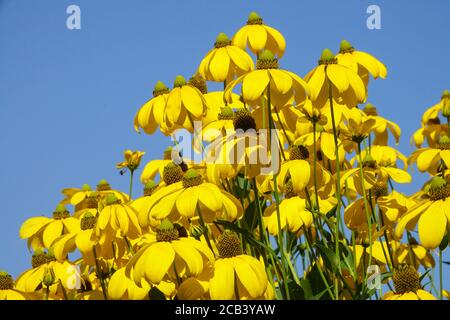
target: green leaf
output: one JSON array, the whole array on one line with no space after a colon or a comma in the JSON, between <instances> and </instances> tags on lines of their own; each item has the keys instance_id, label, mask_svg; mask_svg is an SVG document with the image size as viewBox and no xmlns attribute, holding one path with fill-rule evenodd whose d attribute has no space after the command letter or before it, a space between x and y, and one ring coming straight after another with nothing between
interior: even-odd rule
<instances>
[{"instance_id":1,"label":"green leaf","mask_svg":"<svg viewBox=\"0 0 450 320\"><path fill-rule=\"evenodd\" d=\"M164 293L162 293L157 287L152 287L149 291L148 295L150 299L151 300L166 300Z\"/></svg>"},{"instance_id":2,"label":"green leaf","mask_svg":"<svg viewBox=\"0 0 450 320\"><path fill-rule=\"evenodd\" d=\"M324 259L324 263L329 265L332 269L335 272L339 270L339 258L338 258L333 250L319 243L315 244L315 246L319 251Z\"/></svg>"}]
</instances>

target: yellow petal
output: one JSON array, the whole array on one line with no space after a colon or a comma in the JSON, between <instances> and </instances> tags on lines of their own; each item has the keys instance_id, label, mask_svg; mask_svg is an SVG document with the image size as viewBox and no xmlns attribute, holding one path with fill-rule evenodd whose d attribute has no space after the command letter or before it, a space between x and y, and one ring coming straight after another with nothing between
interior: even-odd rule
<instances>
[{"instance_id":1,"label":"yellow petal","mask_svg":"<svg viewBox=\"0 0 450 320\"><path fill-rule=\"evenodd\" d=\"M196 187L192 187L185 189L178 197L176 201L176 207L178 211L181 215L185 217L190 218L194 217L196 213L198 200L198 188Z\"/></svg>"},{"instance_id":2,"label":"yellow petal","mask_svg":"<svg viewBox=\"0 0 450 320\"><path fill-rule=\"evenodd\" d=\"M242 88L244 99L247 100L254 101L261 97L261 96L266 89L269 82L269 78L266 70L255 70L245 75L243 79L243 83Z\"/></svg>"},{"instance_id":3,"label":"yellow petal","mask_svg":"<svg viewBox=\"0 0 450 320\"><path fill-rule=\"evenodd\" d=\"M205 111L205 103L201 93L199 90L193 87L186 85L181 88L181 95L183 104L190 113L195 117L200 118Z\"/></svg>"},{"instance_id":4,"label":"yellow petal","mask_svg":"<svg viewBox=\"0 0 450 320\"><path fill-rule=\"evenodd\" d=\"M444 202L439 200L435 202L423 213L419 219L418 226L419 237L421 242L422 246L428 249L434 249L438 247L445 233L447 226L447 220L443 206Z\"/></svg>"},{"instance_id":5,"label":"yellow petal","mask_svg":"<svg viewBox=\"0 0 450 320\"><path fill-rule=\"evenodd\" d=\"M44 246L49 249L55 239L61 235L63 231L63 224L61 220L55 220L47 225L43 233L43 240Z\"/></svg>"},{"instance_id":6,"label":"yellow petal","mask_svg":"<svg viewBox=\"0 0 450 320\"><path fill-rule=\"evenodd\" d=\"M433 295L426 291L422 289L418 289L416 293L420 300L436 300L436 299Z\"/></svg>"},{"instance_id":7,"label":"yellow petal","mask_svg":"<svg viewBox=\"0 0 450 320\"><path fill-rule=\"evenodd\" d=\"M222 82L226 80L230 69L230 58L227 52L226 46L221 48L215 49L214 55L212 57L209 63L208 68L214 80L218 82Z\"/></svg>"},{"instance_id":8,"label":"yellow petal","mask_svg":"<svg viewBox=\"0 0 450 320\"><path fill-rule=\"evenodd\" d=\"M190 273L190 275L197 276L203 269L203 260L201 255L196 249L184 242L178 241L172 241L172 246L178 256L185 262Z\"/></svg>"},{"instance_id":9,"label":"yellow petal","mask_svg":"<svg viewBox=\"0 0 450 320\"><path fill-rule=\"evenodd\" d=\"M37 233L40 229L49 223L49 222L53 220L47 217L32 217L24 222L21 227L19 233L21 238L24 239L28 238L32 236Z\"/></svg>"},{"instance_id":10,"label":"yellow petal","mask_svg":"<svg viewBox=\"0 0 450 320\"><path fill-rule=\"evenodd\" d=\"M422 152L417 158L417 166L420 171L425 171L430 167L431 167L434 162L436 162L439 156L440 150L438 149L433 149L429 148Z\"/></svg>"},{"instance_id":11,"label":"yellow petal","mask_svg":"<svg viewBox=\"0 0 450 320\"><path fill-rule=\"evenodd\" d=\"M254 53L258 53L263 49L264 49L267 39L267 33L263 26L259 25L251 25L249 26L248 39L248 43L250 48Z\"/></svg>"},{"instance_id":12,"label":"yellow petal","mask_svg":"<svg viewBox=\"0 0 450 320\"><path fill-rule=\"evenodd\" d=\"M216 300L229 300L233 299L234 295L235 277L234 266L234 262L232 258L226 258L224 259L220 259L216 261L214 269L214 274L210 282L210 286L209 290L211 299Z\"/></svg>"},{"instance_id":13,"label":"yellow petal","mask_svg":"<svg viewBox=\"0 0 450 320\"><path fill-rule=\"evenodd\" d=\"M145 255L146 260L145 263L145 273L147 280L153 283L157 284L161 281L172 265L175 257L175 253L170 243L166 242L155 242L147 249L147 253Z\"/></svg>"}]
</instances>

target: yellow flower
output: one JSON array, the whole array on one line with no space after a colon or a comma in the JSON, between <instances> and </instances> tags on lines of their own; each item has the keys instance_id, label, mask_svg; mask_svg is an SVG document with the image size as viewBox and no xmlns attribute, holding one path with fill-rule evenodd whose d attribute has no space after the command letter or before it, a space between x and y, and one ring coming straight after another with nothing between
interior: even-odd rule
<instances>
[{"instance_id":1,"label":"yellow flower","mask_svg":"<svg viewBox=\"0 0 450 320\"><path fill-rule=\"evenodd\" d=\"M421 265L425 268L434 268L435 262L432 253L417 243L416 239L411 237L407 244L400 243L394 248L395 252L394 256L395 256L399 264L403 264L408 263L414 266L417 270Z\"/></svg>"},{"instance_id":2,"label":"yellow flower","mask_svg":"<svg viewBox=\"0 0 450 320\"><path fill-rule=\"evenodd\" d=\"M444 163L447 168L450 167L450 139L446 134L440 137L438 142L435 148L422 148L417 150L412 153L408 160L408 164L412 163L417 162L417 168L422 172L427 171L433 175L442 170L442 166Z\"/></svg>"},{"instance_id":3,"label":"yellow flower","mask_svg":"<svg viewBox=\"0 0 450 320\"><path fill-rule=\"evenodd\" d=\"M306 98L308 94L308 86L305 81L295 74L286 70L278 69L278 61L274 56L272 52L268 50L264 50L260 55L257 61L256 70L252 71L241 76L228 84L224 93L225 98L228 102L232 102L232 91L235 86L242 82L242 97L245 102L251 105L256 105L260 104L260 99L265 95L268 88L270 89L271 104L279 106L284 106L293 96L297 103L302 103Z\"/></svg>"},{"instance_id":4,"label":"yellow flower","mask_svg":"<svg viewBox=\"0 0 450 320\"><path fill-rule=\"evenodd\" d=\"M14 288L14 281L11 275L4 271L0 271L0 300L25 300L30 298L26 295L27 294L19 291Z\"/></svg>"},{"instance_id":5,"label":"yellow flower","mask_svg":"<svg viewBox=\"0 0 450 320\"><path fill-rule=\"evenodd\" d=\"M287 194L285 199L282 200L279 205L280 219L280 230L286 229L294 233L301 231L302 228L309 229L313 221L313 217L310 206L305 199L303 199L291 192L291 194ZM276 206L275 202L264 211L264 223L267 227L269 233L275 236L278 235L278 219ZM320 199L319 203L321 211L326 212L334 205L329 206L330 202Z\"/></svg>"},{"instance_id":6,"label":"yellow flower","mask_svg":"<svg viewBox=\"0 0 450 320\"><path fill-rule=\"evenodd\" d=\"M118 190L113 190L109 184L106 180L100 180L94 192L88 184L84 184L81 189L75 188L67 188L62 190L62 193L67 197L60 202L61 205L72 204L75 209L74 216L78 218L81 215L86 211L96 211L97 209L102 210L103 202L107 194L113 193L115 196L123 202L128 202L129 200L128 195Z\"/></svg>"},{"instance_id":7,"label":"yellow flower","mask_svg":"<svg viewBox=\"0 0 450 320\"><path fill-rule=\"evenodd\" d=\"M236 174L242 171L247 178L251 179L261 174L265 167L270 167L271 161L267 134L258 134L256 131L256 122L252 115L246 108L236 110L233 122L234 132L218 138L208 145L206 161L210 167L211 164L218 165L215 169L220 169L229 170L227 177L232 177L231 174Z\"/></svg>"},{"instance_id":8,"label":"yellow flower","mask_svg":"<svg viewBox=\"0 0 450 320\"><path fill-rule=\"evenodd\" d=\"M230 107L227 106L223 107L218 115L216 120L212 121L202 128L202 138L204 141L211 142L219 137L223 137L227 134L233 134L235 130L234 129L234 112Z\"/></svg>"},{"instance_id":9,"label":"yellow flower","mask_svg":"<svg viewBox=\"0 0 450 320\"><path fill-rule=\"evenodd\" d=\"M214 265L214 273L209 284L209 291L211 299L216 300L247 299L264 299L264 295L270 285L268 281L264 266L262 263L252 256L243 254L239 239L235 234L229 231L226 231L219 237L217 246L220 257L216 261Z\"/></svg>"},{"instance_id":10,"label":"yellow flower","mask_svg":"<svg viewBox=\"0 0 450 320\"><path fill-rule=\"evenodd\" d=\"M207 107L206 102L201 91L193 85L186 83L185 77L178 75L175 79L173 88L168 95L167 100L164 117L164 120L171 132L179 128L184 128L192 133L194 129L194 125L193 121L197 120L201 120L206 113Z\"/></svg>"},{"instance_id":11,"label":"yellow flower","mask_svg":"<svg viewBox=\"0 0 450 320\"><path fill-rule=\"evenodd\" d=\"M148 298L148 293L151 287L146 282L142 282L141 286L137 286L134 281L133 281L125 275L125 268L123 267L118 270L114 273L109 281L108 286L108 297L115 300L125 299L134 300L143 300Z\"/></svg>"},{"instance_id":12,"label":"yellow flower","mask_svg":"<svg viewBox=\"0 0 450 320\"><path fill-rule=\"evenodd\" d=\"M336 57L338 64L344 65L352 70L357 73L365 83L367 85L369 78L369 72L375 80L379 77L384 79L387 75L387 71L386 66L374 57L368 53L361 51L357 51L348 41L344 40L340 43L340 50Z\"/></svg>"},{"instance_id":13,"label":"yellow flower","mask_svg":"<svg viewBox=\"0 0 450 320\"><path fill-rule=\"evenodd\" d=\"M248 17L247 25L238 30L233 38L232 43L244 50L248 46L251 51L257 56L263 49L269 49L280 58L283 56L286 45L283 35L277 30L264 24L262 18L255 12L251 12Z\"/></svg>"},{"instance_id":14,"label":"yellow flower","mask_svg":"<svg viewBox=\"0 0 450 320\"><path fill-rule=\"evenodd\" d=\"M76 270L75 266L67 260L60 262L56 261L55 258L51 252L45 252L41 249L37 249L34 253L32 259L32 266L33 268L22 273L16 280L16 289L17 289L23 292L34 292L45 286L43 282L46 281L49 286L49 290L54 298L63 298L63 292L62 285L66 289L71 289L72 279L74 274L73 271Z\"/></svg>"},{"instance_id":15,"label":"yellow flower","mask_svg":"<svg viewBox=\"0 0 450 320\"><path fill-rule=\"evenodd\" d=\"M438 247L450 226L450 197L450 186L444 178L440 177L433 177L426 191L422 196L422 200L408 210L400 219L395 231L395 236L400 239L402 236L405 228L412 230L418 223L418 230L420 241L423 247L427 249L434 249Z\"/></svg>"},{"instance_id":16,"label":"yellow flower","mask_svg":"<svg viewBox=\"0 0 450 320\"><path fill-rule=\"evenodd\" d=\"M388 292L383 296L383 300L436 300L436 298L428 292L422 289L420 285L420 279L418 274L414 267L405 264L399 266L394 270L393 279L395 291Z\"/></svg>"},{"instance_id":17,"label":"yellow flower","mask_svg":"<svg viewBox=\"0 0 450 320\"><path fill-rule=\"evenodd\" d=\"M192 276L199 275L208 264L214 263L214 258L212 253L206 245L199 241L189 237L180 237L178 230L174 228L173 224L168 220L163 220L158 229L155 241L145 244L131 259L127 265L125 273L128 277L132 277L137 286L141 286L144 280L152 284L158 285L162 280L169 280L176 282L185 275Z\"/></svg>"},{"instance_id":18,"label":"yellow flower","mask_svg":"<svg viewBox=\"0 0 450 320\"><path fill-rule=\"evenodd\" d=\"M192 218L200 212L206 221L213 221L217 216L227 220L233 220L240 217L243 213L243 209L239 201L232 195L220 189L215 185L211 183L203 181L203 177L194 169L189 169L184 175L182 180L174 183L153 193L147 203L143 205L139 213L139 222L144 227L148 226L150 222L150 216L156 219L161 220L170 216L175 221L181 218Z\"/></svg>"},{"instance_id":19,"label":"yellow flower","mask_svg":"<svg viewBox=\"0 0 450 320\"><path fill-rule=\"evenodd\" d=\"M114 237L118 231L121 236L125 236L131 239L137 238L141 234L141 229L138 222L137 213L134 208L127 204L122 204L119 199L112 194L109 194L106 198L106 206L101 211L98 217L95 227L94 232L97 237L100 237L105 234L109 237Z\"/></svg>"},{"instance_id":20,"label":"yellow flower","mask_svg":"<svg viewBox=\"0 0 450 320\"><path fill-rule=\"evenodd\" d=\"M388 139L388 128L395 139L397 145L401 134L401 129L397 124L382 117L378 115L377 109L370 103L367 103L363 110L369 119L375 119L375 124L373 130L375 138L373 142L374 145L387 145Z\"/></svg>"},{"instance_id":21,"label":"yellow flower","mask_svg":"<svg viewBox=\"0 0 450 320\"><path fill-rule=\"evenodd\" d=\"M127 168L131 171L133 172L134 171L139 167L142 157L145 153L146 152L137 151L125 150L124 155L125 161L122 162L117 164L116 167L118 169ZM121 173L123 172L122 170Z\"/></svg>"},{"instance_id":22,"label":"yellow flower","mask_svg":"<svg viewBox=\"0 0 450 320\"><path fill-rule=\"evenodd\" d=\"M361 157L363 160L363 164L364 170L373 171L380 182L386 182L389 178L398 183L410 183L412 179L411 175L405 169L407 160L405 156L397 150L391 147L375 145L361 151ZM402 161L404 165L404 169L397 168L397 162L398 160ZM353 165L356 161L358 157L354 157L349 163Z\"/></svg>"},{"instance_id":23,"label":"yellow flower","mask_svg":"<svg viewBox=\"0 0 450 320\"><path fill-rule=\"evenodd\" d=\"M380 187L377 183L372 190L372 195L376 197L376 201L383 216L383 220L385 224L389 224L391 225L397 222L398 219L413 206L417 202L394 190L389 194L387 194L387 185L385 182L384 186Z\"/></svg>"},{"instance_id":24,"label":"yellow flower","mask_svg":"<svg viewBox=\"0 0 450 320\"><path fill-rule=\"evenodd\" d=\"M170 133L164 120L164 114L169 90L165 84L160 81L158 81L155 86L153 93L153 98L146 102L137 113L134 119L134 127L137 132L140 132L140 128L142 128L146 134L153 134L159 125L161 132L166 135Z\"/></svg>"},{"instance_id":25,"label":"yellow flower","mask_svg":"<svg viewBox=\"0 0 450 320\"><path fill-rule=\"evenodd\" d=\"M228 107L234 109L240 109L244 107L244 105L240 98L237 94L232 94L232 102L225 102L223 95L223 91L215 91L213 92L209 92L203 95L205 100L207 104L207 108L206 115L203 117L202 122L203 126L206 126L212 122L218 120L219 115L222 111L222 109Z\"/></svg>"},{"instance_id":26,"label":"yellow flower","mask_svg":"<svg viewBox=\"0 0 450 320\"><path fill-rule=\"evenodd\" d=\"M355 71L342 65L337 64L337 60L333 54L328 48L323 51L317 67L310 71L305 77L310 89L310 98L314 106L318 108L322 108L327 105L331 87L332 98L340 104L346 105L350 108L354 107L359 103L363 103L366 98L366 87L361 79Z\"/></svg>"},{"instance_id":27,"label":"yellow flower","mask_svg":"<svg viewBox=\"0 0 450 320\"><path fill-rule=\"evenodd\" d=\"M413 142L418 149L424 143L425 137L429 147L435 148L438 142L440 136L448 132L448 124L441 124L440 119L438 118L430 118L422 127L415 132L411 138L411 145Z\"/></svg>"},{"instance_id":28,"label":"yellow flower","mask_svg":"<svg viewBox=\"0 0 450 320\"><path fill-rule=\"evenodd\" d=\"M355 150L362 141L369 136L371 131L376 127L376 120L372 118L367 117L362 111L356 108L349 109L349 117L346 123L341 123L340 127L341 131L341 138L343 142L344 149L349 153Z\"/></svg>"},{"instance_id":29,"label":"yellow flower","mask_svg":"<svg viewBox=\"0 0 450 320\"><path fill-rule=\"evenodd\" d=\"M42 216L38 217L33 217L25 221L21 226L19 234L22 239L28 239L28 246L34 249L42 247L49 248L55 239L63 234L75 231L78 227L79 221L75 218L70 216L69 210L68 212L64 205L58 205L54 212L52 218Z\"/></svg>"},{"instance_id":30,"label":"yellow flower","mask_svg":"<svg viewBox=\"0 0 450 320\"><path fill-rule=\"evenodd\" d=\"M314 134L311 129L308 133L302 135L295 140L294 144L303 145L309 148L307 149L312 149L315 141L316 144L316 150L318 154L323 155L327 159L335 161L336 159L334 137L332 133L332 129L328 126L323 127L320 123L316 123L316 130L315 139L314 141ZM338 137L339 162L343 162L345 157L345 151L341 141ZM317 161L323 161L320 157ZM325 160L324 163L328 163Z\"/></svg>"},{"instance_id":31,"label":"yellow flower","mask_svg":"<svg viewBox=\"0 0 450 320\"><path fill-rule=\"evenodd\" d=\"M252 58L242 49L237 46L231 45L231 41L225 33L220 33L217 37L214 46L216 47L208 52L201 62L198 70L199 74L208 81L224 82L224 81L228 82L234 79L235 76L239 76L252 70L253 70L254 66Z\"/></svg>"},{"instance_id":32,"label":"yellow flower","mask_svg":"<svg viewBox=\"0 0 450 320\"><path fill-rule=\"evenodd\" d=\"M450 116L450 93L448 90L444 90L444 91L439 102L431 107L425 111L422 117L422 126L424 126L432 119L434 119L438 118L440 111L444 117L447 118Z\"/></svg>"},{"instance_id":33,"label":"yellow flower","mask_svg":"<svg viewBox=\"0 0 450 320\"><path fill-rule=\"evenodd\" d=\"M95 254L104 258L105 259L121 258L126 253L126 243L124 239L120 234L102 233L100 237L95 236L94 231L97 221L97 216L88 211L81 216L78 229L55 239L51 247L55 257L59 261L64 261L67 257L68 253L78 249L82 255L84 262L89 265L95 265L94 246L95 248Z\"/></svg>"}]
</instances>

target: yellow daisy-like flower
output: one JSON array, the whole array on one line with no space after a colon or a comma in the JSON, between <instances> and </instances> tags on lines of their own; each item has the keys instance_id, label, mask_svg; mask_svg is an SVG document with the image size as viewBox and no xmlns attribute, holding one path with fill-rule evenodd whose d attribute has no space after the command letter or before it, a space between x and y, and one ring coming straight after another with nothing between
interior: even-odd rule
<instances>
[{"instance_id":1,"label":"yellow daisy-like flower","mask_svg":"<svg viewBox=\"0 0 450 320\"><path fill-rule=\"evenodd\" d=\"M0 271L0 300L26 300L30 298L26 293L21 292L18 290L14 288L14 281L11 275L4 271Z\"/></svg>"},{"instance_id":2,"label":"yellow daisy-like flower","mask_svg":"<svg viewBox=\"0 0 450 320\"><path fill-rule=\"evenodd\" d=\"M395 290L388 292L383 296L383 300L436 300L436 298L428 292L422 289L420 285L420 279L419 275L414 267L409 265L404 264L399 266L394 270L393 279Z\"/></svg>"},{"instance_id":3,"label":"yellow daisy-like flower","mask_svg":"<svg viewBox=\"0 0 450 320\"><path fill-rule=\"evenodd\" d=\"M28 239L28 246L34 249L42 247L49 248L55 239L64 234L77 230L79 224L78 219L71 217L69 211L62 205L58 205L54 212L52 218L42 216L38 217L33 217L25 221L21 226L19 234L22 239Z\"/></svg>"},{"instance_id":4,"label":"yellow daisy-like flower","mask_svg":"<svg viewBox=\"0 0 450 320\"><path fill-rule=\"evenodd\" d=\"M403 236L404 229L412 230L418 223L418 230L420 241L423 247L427 249L434 249L438 247L445 235L446 231L450 229L450 186L446 180L441 177L433 177L426 191L422 196L422 200L412 207L400 218L395 231L395 236L399 239Z\"/></svg>"},{"instance_id":5,"label":"yellow daisy-like flower","mask_svg":"<svg viewBox=\"0 0 450 320\"><path fill-rule=\"evenodd\" d=\"M48 285L49 291L53 296L55 298L63 298L63 292L62 285L67 290L72 289L72 282L74 275L75 266L73 264L66 260L62 262L56 261L55 258L51 252L46 252L41 249L36 249L32 258L32 266L33 268L22 273L16 280L16 289L23 292L34 292L39 290L39 289Z\"/></svg>"},{"instance_id":6,"label":"yellow daisy-like flower","mask_svg":"<svg viewBox=\"0 0 450 320\"><path fill-rule=\"evenodd\" d=\"M82 255L84 262L89 265L95 265L95 255L103 257L105 259L121 258L126 253L126 242L120 234L102 233L100 237L97 237L94 232L98 217L88 211L81 216L80 217L80 221L79 228L74 232L63 235L54 241L51 248L56 259L61 262L67 259L67 255L76 249L78 249Z\"/></svg>"},{"instance_id":7,"label":"yellow daisy-like flower","mask_svg":"<svg viewBox=\"0 0 450 320\"><path fill-rule=\"evenodd\" d=\"M368 116L369 119L375 119L375 124L373 130L375 137L373 144L376 145L387 145L388 141L388 129L394 137L397 145L401 134L401 129L397 124L382 117L378 115L377 109L371 103L367 103L363 109L364 113Z\"/></svg>"},{"instance_id":8,"label":"yellow daisy-like flower","mask_svg":"<svg viewBox=\"0 0 450 320\"><path fill-rule=\"evenodd\" d=\"M233 37L232 43L242 49L246 49L247 45L256 56L264 49L269 49L280 58L283 56L285 50L286 44L285 40L282 34L277 30L264 24L262 18L255 12L251 12L248 17L247 25L241 28Z\"/></svg>"},{"instance_id":9,"label":"yellow daisy-like flower","mask_svg":"<svg viewBox=\"0 0 450 320\"><path fill-rule=\"evenodd\" d=\"M348 114L349 118L345 123L341 123L340 127L341 133L341 138L343 142L344 149L349 153L357 149L359 144L366 138L370 135L371 131L376 127L376 120L372 118L367 117L364 112L356 108L350 109Z\"/></svg>"},{"instance_id":10,"label":"yellow daisy-like flower","mask_svg":"<svg viewBox=\"0 0 450 320\"><path fill-rule=\"evenodd\" d=\"M135 116L134 121L134 126L135 130L139 133L141 127L147 135L153 134L158 127L159 126L162 133L168 136L169 132L164 120L164 115L168 94L170 90L165 84L160 81L158 81L155 86L153 92L153 98L146 102L140 109Z\"/></svg>"},{"instance_id":11,"label":"yellow daisy-like flower","mask_svg":"<svg viewBox=\"0 0 450 320\"><path fill-rule=\"evenodd\" d=\"M74 217L77 217L86 210L93 209L102 209L102 202L108 194L112 193L119 199L123 202L128 202L129 196L121 191L112 189L108 182L105 180L101 180L97 185L95 192L88 184L84 184L81 189L75 188L67 188L62 190L62 193L67 197L62 200L60 204L64 205L69 204L73 205L75 209Z\"/></svg>"},{"instance_id":12,"label":"yellow daisy-like flower","mask_svg":"<svg viewBox=\"0 0 450 320\"><path fill-rule=\"evenodd\" d=\"M422 125L422 127L415 131L411 138L411 144L414 144L418 148L420 148L426 139L429 147L435 148L438 142L440 136L447 134L448 130L448 124L441 124L440 119L438 118L430 118L426 123Z\"/></svg>"},{"instance_id":13,"label":"yellow daisy-like flower","mask_svg":"<svg viewBox=\"0 0 450 320\"><path fill-rule=\"evenodd\" d=\"M106 198L106 205L100 212L95 227L94 232L97 237L100 237L105 234L110 238L115 236L118 231L121 236L125 236L131 239L137 238L141 233L141 229L138 222L137 213L134 208L127 204L122 204L118 198L113 194L109 194Z\"/></svg>"},{"instance_id":14,"label":"yellow daisy-like flower","mask_svg":"<svg viewBox=\"0 0 450 320\"><path fill-rule=\"evenodd\" d=\"M366 99L366 87L361 79L355 71L345 66L338 64L337 60L333 54L328 48L323 51L317 67L310 71L305 77L310 89L310 98L314 106L318 108L322 108L327 105L331 90L332 98L340 104L346 105L350 108L354 107L359 103L363 103Z\"/></svg>"},{"instance_id":15,"label":"yellow daisy-like flower","mask_svg":"<svg viewBox=\"0 0 450 320\"><path fill-rule=\"evenodd\" d=\"M280 230L286 229L293 233L302 232L301 228L309 229L313 222L312 208L307 202L307 200L296 195L292 190L288 190L285 199L282 200L279 205L280 221ZM267 227L269 233L275 236L278 235L278 220L276 204L272 204L264 211L264 223ZM319 198L319 205L321 212L327 212L333 208L336 204L336 198L331 198L325 199Z\"/></svg>"},{"instance_id":16,"label":"yellow daisy-like flower","mask_svg":"<svg viewBox=\"0 0 450 320\"><path fill-rule=\"evenodd\" d=\"M417 162L417 168L422 172L426 171L433 175L439 171L443 169L442 162L448 169L450 166L450 138L446 135L442 135L439 139L437 144L435 148L422 148L415 151L411 154L408 160L408 164Z\"/></svg>"},{"instance_id":17,"label":"yellow daisy-like flower","mask_svg":"<svg viewBox=\"0 0 450 320\"><path fill-rule=\"evenodd\" d=\"M357 73L365 83L367 85L369 78L369 73L375 80L379 77L385 79L387 75L387 69L385 65L377 59L370 54L362 51L357 51L347 40L343 40L340 45L340 49L336 57L338 64L344 65L352 70Z\"/></svg>"},{"instance_id":18,"label":"yellow daisy-like flower","mask_svg":"<svg viewBox=\"0 0 450 320\"><path fill-rule=\"evenodd\" d=\"M207 107L206 102L201 91L193 85L188 84L183 76L178 75L175 79L173 88L168 95L164 116L164 120L168 127L172 132L178 128L184 128L191 132L194 130L194 125L193 121L198 120L200 121L206 113Z\"/></svg>"},{"instance_id":19,"label":"yellow daisy-like flower","mask_svg":"<svg viewBox=\"0 0 450 320\"><path fill-rule=\"evenodd\" d=\"M200 274L207 265L214 263L214 256L210 249L203 243L190 237L180 237L178 230L174 228L172 223L166 219L161 222L156 235L156 240L144 245L131 259L127 265L125 272L127 276L133 279L137 286L141 286L144 280L152 284L158 285L164 280L169 280L176 282L185 275L190 276L195 276Z\"/></svg>"},{"instance_id":20,"label":"yellow daisy-like flower","mask_svg":"<svg viewBox=\"0 0 450 320\"><path fill-rule=\"evenodd\" d=\"M228 84L224 93L224 97L228 102L232 102L232 90L237 84L242 83L242 97L245 102L251 105L256 105L260 104L260 100L267 92L269 87L271 103L278 106L283 106L294 97L297 104L302 103L308 95L308 86L305 81L295 74L289 71L278 68L278 61L274 56L272 52L268 50L264 50L259 56L257 63L256 70L252 71L241 76Z\"/></svg>"},{"instance_id":21,"label":"yellow daisy-like flower","mask_svg":"<svg viewBox=\"0 0 450 320\"><path fill-rule=\"evenodd\" d=\"M394 255L397 261L396 264L404 264L408 263L416 268L416 271L421 265L425 268L434 268L435 262L432 253L419 244L413 237L408 239L408 244L400 243L396 246L392 246L396 253Z\"/></svg>"},{"instance_id":22,"label":"yellow daisy-like flower","mask_svg":"<svg viewBox=\"0 0 450 320\"><path fill-rule=\"evenodd\" d=\"M440 111L445 118L446 118L450 117L450 93L448 90L444 90L444 91L439 102L431 107L425 111L422 117L422 126L424 126L432 119L438 118Z\"/></svg>"},{"instance_id":23,"label":"yellow daisy-like flower","mask_svg":"<svg viewBox=\"0 0 450 320\"><path fill-rule=\"evenodd\" d=\"M209 292L211 299L215 300L248 299L264 299L266 292L270 286L264 266L259 260L251 256L243 254L239 239L236 234L227 230L219 236L217 247L220 257L216 261L214 265L214 272L209 284Z\"/></svg>"},{"instance_id":24,"label":"yellow daisy-like flower","mask_svg":"<svg viewBox=\"0 0 450 320\"><path fill-rule=\"evenodd\" d=\"M224 100L223 91L216 91L212 92L209 92L203 95L207 104L207 111L205 116L203 117L202 122L203 126L206 126L212 122L217 121L219 117L219 115L222 111L222 109L228 107L234 109L240 109L244 107L244 105L240 98L237 94L232 94L232 102L227 102Z\"/></svg>"},{"instance_id":25,"label":"yellow daisy-like flower","mask_svg":"<svg viewBox=\"0 0 450 320\"><path fill-rule=\"evenodd\" d=\"M219 33L214 44L214 49L210 50L202 60L198 69L199 74L208 81L225 82L223 81L229 82L234 79L235 76L239 76L254 69L254 64L252 58L242 49L237 46L232 45L228 37L225 33Z\"/></svg>"},{"instance_id":26,"label":"yellow daisy-like flower","mask_svg":"<svg viewBox=\"0 0 450 320\"><path fill-rule=\"evenodd\" d=\"M203 177L194 169L189 169L184 175L181 181L172 184L153 193L147 203L143 205L139 213L139 222L144 228L150 224L150 216L155 219L160 220L169 217L175 221L181 218L192 218L200 213L206 221L211 221L218 217L228 220L233 220L239 218L243 213L243 208L239 201L230 194L211 183L203 181Z\"/></svg>"},{"instance_id":27,"label":"yellow daisy-like flower","mask_svg":"<svg viewBox=\"0 0 450 320\"><path fill-rule=\"evenodd\" d=\"M117 164L116 167L118 169L128 168L130 171L134 171L139 167L142 157L145 153L145 152L138 151L126 150L124 154L125 161L122 162Z\"/></svg>"},{"instance_id":28,"label":"yellow daisy-like flower","mask_svg":"<svg viewBox=\"0 0 450 320\"><path fill-rule=\"evenodd\" d=\"M361 151L361 157L363 160L363 167L367 170L374 171L378 179L385 182L389 178L398 183L408 183L412 181L411 175L406 171L407 159L401 152L391 147L375 145L371 147ZM397 168L397 161L400 160L404 165L404 169ZM356 161L358 157L354 157L349 163L353 165Z\"/></svg>"},{"instance_id":29,"label":"yellow daisy-like flower","mask_svg":"<svg viewBox=\"0 0 450 320\"><path fill-rule=\"evenodd\" d=\"M307 149L312 149L315 141L317 154L322 155L327 159L335 161L336 159L334 137L332 133L332 129L328 126L323 127L320 123L316 123L316 127L315 140L314 139L314 134L311 129L308 133L302 135L295 140L294 144L303 145L309 148ZM339 162L343 162L345 157L345 151L341 141L338 137L338 146ZM317 159L320 161L323 159Z\"/></svg>"},{"instance_id":30,"label":"yellow daisy-like flower","mask_svg":"<svg viewBox=\"0 0 450 320\"><path fill-rule=\"evenodd\" d=\"M129 300L143 300L147 298L149 293L150 287L146 282L142 282L141 286L137 286L134 281L129 278L125 275L125 267L118 270L114 273L109 281L108 286L108 297L114 300L122 300L120 299Z\"/></svg>"}]
</instances>

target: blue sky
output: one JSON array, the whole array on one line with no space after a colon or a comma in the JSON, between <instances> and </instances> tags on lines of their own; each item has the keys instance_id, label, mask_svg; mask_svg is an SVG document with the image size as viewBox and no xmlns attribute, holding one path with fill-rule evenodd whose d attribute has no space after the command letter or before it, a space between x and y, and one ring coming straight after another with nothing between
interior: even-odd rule
<instances>
[{"instance_id":1,"label":"blue sky","mask_svg":"<svg viewBox=\"0 0 450 320\"><path fill-rule=\"evenodd\" d=\"M446 1L332 1L193 1L54 0L36 1L0 0L0 169L0 187L2 204L0 230L0 269L6 269L15 276L29 267L30 255L27 251L26 242L18 237L19 226L30 216L49 215L62 197L60 190L67 187L78 187L85 183L94 185L101 179L106 179L116 188L127 190L128 179L118 174L114 164L122 160L122 151L128 148L147 151L143 161L158 157L171 141L159 134L151 136L137 134L133 129L133 118L137 110L151 95L155 82L160 79L170 86L178 73L188 77L194 73L201 59L212 46L218 32L224 32L231 36L245 23L249 12L258 11L265 22L283 33L287 42L287 50L280 63L282 67L303 76L315 66L323 48L328 47L337 52L341 39L347 39L358 49L372 53L388 66L388 79L370 82L369 101L376 105L380 114L398 123L403 130L399 149L407 155L412 151L408 138L419 127L421 112L438 101L443 90L449 89L450 45L448 41L450 2ZM66 25L66 9L71 3L81 7L81 30L67 30ZM366 26L367 8L371 3L381 7L381 30L369 30ZM424 180L415 169L414 184L398 188L408 194L416 191ZM141 189L136 181L135 190Z\"/></svg>"}]
</instances>

